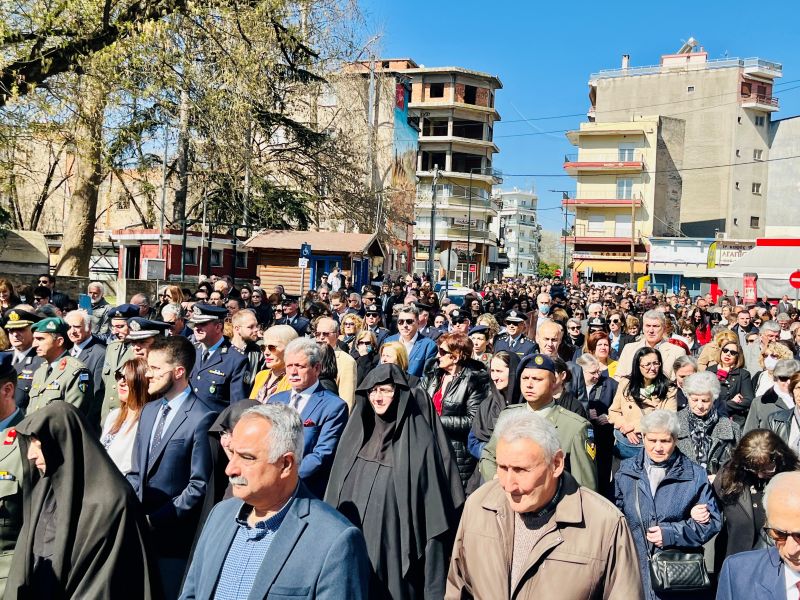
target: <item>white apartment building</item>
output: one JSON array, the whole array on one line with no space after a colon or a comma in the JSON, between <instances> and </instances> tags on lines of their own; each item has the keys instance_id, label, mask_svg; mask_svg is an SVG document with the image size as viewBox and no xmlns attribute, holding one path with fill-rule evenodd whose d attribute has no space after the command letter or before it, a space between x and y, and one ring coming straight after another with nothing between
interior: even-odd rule
<instances>
[{"instance_id":1,"label":"white apartment building","mask_svg":"<svg viewBox=\"0 0 800 600\"><path fill-rule=\"evenodd\" d=\"M539 260L539 247L541 240L541 227L538 223L536 213L538 198L534 191L522 191L515 189L511 191L501 191L495 194L494 198L501 207L499 213L499 235L500 243L508 258L509 265L503 272L504 277L533 276L538 272Z\"/></svg>"}]
</instances>

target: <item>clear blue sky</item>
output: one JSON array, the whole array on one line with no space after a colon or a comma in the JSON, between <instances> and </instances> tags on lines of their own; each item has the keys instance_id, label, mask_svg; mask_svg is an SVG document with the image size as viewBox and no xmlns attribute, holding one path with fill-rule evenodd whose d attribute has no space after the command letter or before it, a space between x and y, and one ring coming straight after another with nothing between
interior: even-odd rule
<instances>
[{"instance_id":1,"label":"clear blue sky","mask_svg":"<svg viewBox=\"0 0 800 600\"><path fill-rule=\"evenodd\" d=\"M549 189L575 190L574 179L562 175L563 154L574 150L562 132L579 127L589 106L587 80L591 72L620 66L621 54L631 54L631 67L658 64L661 55L675 52L686 38L695 37L712 58L733 57L755 57L783 63L783 75L774 92L782 104L773 120L800 114L800 55L797 28L797 3L778 1L765 5L737 0L730 2L663 3L606 1L562 3L514 1L437 0L393 2L386 0L360 1L371 33L383 33L377 52L386 57L409 57L426 66L459 66L498 75L504 86L497 94L496 105L503 119L495 128L495 141L501 149L493 164L507 174L535 174L539 177L505 177L504 188L536 189L539 196L540 222L545 230L558 230L563 224L559 195ZM534 120L576 114L581 116Z\"/></svg>"}]
</instances>

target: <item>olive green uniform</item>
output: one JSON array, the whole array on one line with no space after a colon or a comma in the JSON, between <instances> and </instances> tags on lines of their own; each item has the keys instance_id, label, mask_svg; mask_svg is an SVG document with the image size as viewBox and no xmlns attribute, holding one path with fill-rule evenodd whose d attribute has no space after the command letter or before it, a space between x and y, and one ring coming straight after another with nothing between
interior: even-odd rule
<instances>
[{"instance_id":1,"label":"olive green uniform","mask_svg":"<svg viewBox=\"0 0 800 600\"><path fill-rule=\"evenodd\" d=\"M597 471L595 463L596 448L593 431L589 422L580 416L560 406L553 405L545 417L556 427L561 447L566 457L565 467L579 484L592 490L597 491ZM483 449L479 467L482 476L485 481L489 481L494 478L496 471L496 454L497 438L494 434ZM503 410L513 410L528 409L528 405L524 403L509 406Z\"/></svg>"},{"instance_id":2,"label":"olive green uniform","mask_svg":"<svg viewBox=\"0 0 800 600\"><path fill-rule=\"evenodd\" d=\"M4 595L7 580L18 536L23 522L22 499L23 459L16 436L16 431L12 428L24 418L21 410L11 421L8 428L0 432L0 480L0 598Z\"/></svg>"},{"instance_id":3,"label":"olive green uniform","mask_svg":"<svg viewBox=\"0 0 800 600\"><path fill-rule=\"evenodd\" d=\"M107 416L112 410L120 406L116 383L116 372L124 363L131 359L135 358L133 348L123 340L116 340L108 344L106 349L105 360L102 372L102 376L105 386L105 393L102 406L101 415L101 424L104 423Z\"/></svg>"},{"instance_id":4,"label":"olive green uniform","mask_svg":"<svg viewBox=\"0 0 800 600\"><path fill-rule=\"evenodd\" d=\"M98 413L94 398L92 374L82 362L68 354L64 354L51 364L43 363L34 374L30 395L30 402L27 410L29 414L45 406L51 402L59 400L72 404L81 411L94 426L98 427L97 417Z\"/></svg>"}]
</instances>

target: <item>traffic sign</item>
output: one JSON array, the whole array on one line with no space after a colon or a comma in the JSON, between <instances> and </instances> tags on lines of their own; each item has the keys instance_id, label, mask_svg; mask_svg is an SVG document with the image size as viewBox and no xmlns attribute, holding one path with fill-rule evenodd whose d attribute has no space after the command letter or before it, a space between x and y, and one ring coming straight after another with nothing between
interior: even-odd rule
<instances>
[{"instance_id":1,"label":"traffic sign","mask_svg":"<svg viewBox=\"0 0 800 600\"><path fill-rule=\"evenodd\" d=\"M308 268L309 264L309 259L305 258L300 258L299 261L299 268L304 269Z\"/></svg>"},{"instance_id":2,"label":"traffic sign","mask_svg":"<svg viewBox=\"0 0 800 600\"><path fill-rule=\"evenodd\" d=\"M301 246L301 256L303 259L307 259L311 258L312 253L312 249L310 244L304 242Z\"/></svg>"},{"instance_id":3,"label":"traffic sign","mask_svg":"<svg viewBox=\"0 0 800 600\"><path fill-rule=\"evenodd\" d=\"M477 273L477 265L473 263L469 265L469 272L472 273Z\"/></svg>"},{"instance_id":4,"label":"traffic sign","mask_svg":"<svg viewBox=\"0 0 800 600\"><path fill-rule=\"evenodd\" d=\"M560 269L556 269L554 272L554 276L557 277L561 277L562 275L562 270Z\"/></svg>"},{"instance_id":5,"label":"traffic sign","mask_svg":"<svg viewBox=\"0 0 800 600\"><path fill-rule=\"evenodd\" d=\"M790 275L789 280L790 285L796 289L800 289L800 270L797 270Z\"/></svg>"}]
</instances>

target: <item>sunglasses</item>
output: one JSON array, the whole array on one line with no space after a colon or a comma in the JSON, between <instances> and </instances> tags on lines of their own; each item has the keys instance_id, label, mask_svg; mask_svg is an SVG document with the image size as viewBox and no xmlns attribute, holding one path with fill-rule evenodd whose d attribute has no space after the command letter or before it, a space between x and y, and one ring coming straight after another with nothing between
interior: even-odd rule
<instances>
[{"instance_id":1,"label":"sunglasses","mask_svg":"<svg viewBox=\"0 0 800 600\"><path fill-rule=\"evenodd\" d=\"M441 356L445 356L450 355L451 357L453 353L451 351L441 348L439 348L438 351L438 355Z\"/></svg>"},{"instance_id":2,"label":"sunglasses","mask_svg":"<svg viewBox=\"0 0 800 600\"><path fill-rule=\"evenodd\" d=\"M791 378L791 376L776 376L777 380L781 382L786 382L790 380Z\"/></svg>"},{"instance_id":3,"label":"sunglasses","mask_svg":"<svg viewBox=\"0 0 800 600\"><path fill-rule=\"evenodd\" d=\"M568 329L571 330L578 330L581 328L578 326L569 326Z\"/></svg>"},{"instance_id":4,"label":"sunglasses","mask_svg":"<svg viewBox=\"0 0 800 600\"><path fill-rule=\"evenodd\" d=\"M777 543L785 543L790 536L796 543L800 544L800 532L789 532L782 530L770 527L764 527L764 531Z\"/></svg>"},{"instance_id":5,"label":"sunglasses","mask_svg":"<svg viewBox=\"0 0 800 600\"><path fill-rule=\"evenodd\" d=\"M739 351L735 349L722 348L721 353L726 354L733 356L737 356L739 355Z\"/></svg>"},{"instance_id":6,"label":"sunglasses","mask_svg":"<svg viewBox=\"0 0 800 600\"><path fill-rule=\"evenodd\" d=\"M397 322L398 325L410 325L414 323L416 321L413 319L398 319Z\"/></svg>"},{"instance_id":7,"label":"sunglasses","mask_svg":"<svg viewBox=\"0 0 800 600\"><path fill-rule=\"evenodd\" d=\"M276 345L270 344L268 344L264 346L264 349L269 351L271 353L275 353L278 348Z\"/></svg>"},{"instance_id":8,"label":"sunglasses","mask_svg":"<svg viewBox=\"0 0 800 600\"><path fill-rule=\"evenodd\" d=\"M360 341L355 345L360 346L370 346L371 344L371 342L367 341Z\"/></svg>"},{"instance_id":9,"label":"sunglasses","mask_svg":"<svg viewBox=\"0 0 800 600\"><path fill-rule=\"evenodd\" d=\"M619 323L621 322L620 319L613 319L613 318L609 320L609 323Z\"/></svg>"},{"instance_id":10,"label":"sunglasses","mask_svg":"<svg viewBox=\"0 0 800 600\"><path fill-rule=\"evenodd\" d=\"M503 323L507 326L519 326L520 324L519 322L513 321L506 321Z\"/></svg>"},{"instance_id":11,"label":"sunglasses","mask_svg":"<svg viewBox=\"0 0 800 600\"><path fill-rule=\"evenodd\" d=\"M318 332L314 332L314 337L317 338L323 338L330 335L335 335L335 332L322 332L316 331Z\"/></svg>"}]
</instances>

